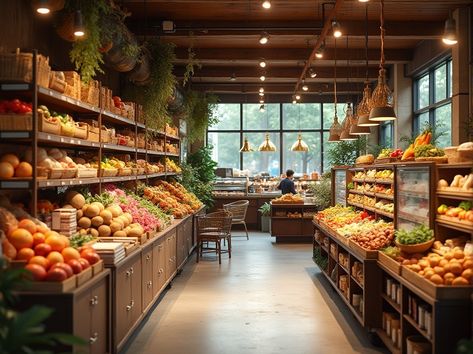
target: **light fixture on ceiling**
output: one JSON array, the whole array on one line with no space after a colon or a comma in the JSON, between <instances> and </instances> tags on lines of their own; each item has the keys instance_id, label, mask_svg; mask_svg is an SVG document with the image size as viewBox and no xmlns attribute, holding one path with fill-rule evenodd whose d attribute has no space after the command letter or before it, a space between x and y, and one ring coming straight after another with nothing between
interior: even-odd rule
<instances>
[{"instance_id":1,"label":"light fixture on ceiling","mask_svg":"<svg viewBox=\"0 0 473 354\"><path fill-rule=\"evenodd\" d=\"M264 92L259 92L259 96L263 97L264 96Z\"/></svg>"},{"instance_id":2,"label":"light fixture on ceiling","mask_svg":"<svg viewBox=\"0 0 473 354\"><path fill-rule=\"evenodd\" d=\"M352 104L349 102L347 105L346 113L344 122L342 124L343 129L340 135L340 140L345 141L353 141L358 139L358 136L354 135L351 135L350 131L353 124L353 113Z\"/></svg>"},{"instance_id":3,"label":"light fixture on ceiling","mask_svg":"<svg viewBox=\"0 0 473 354\"><path fill-rule=\"evenodd\" d=\"M442 40L444 44L449 45L454 45L458 43L457 33L456 26L456 22L453 18L451 13L450 11L449 16L445 22L445 26L443 35Z\"/></svg>"},{"instance_id":4,"label":"light fixture on ceiling","mask_svg":"<svg viewBox=\"0 0 473 354\"><path fill-rule=\"evenodd\" d=\"M261 75L260 77L260 81L263 81L263 83L266 79L265 75Z\"/></svg>"},{"instance_id":5,"label":"light fixture on ceiling","mask_svg":"<svg viewBox=\"0 0 473 354\"><path fill-rule=\"evenodd\" d=\"M365 9L365 61L366 71L365 84L363 92L362 99L357 107L356 113L358 121L357 126L362 129L366 135L367 129L372 126L377 126L380 124L378 122L370 121L369 116L371 108L371 104L370 102L372 94L369 81L369 69L368 46L368 29L369 25L368 18L368 4L366 4Z\"/></svg>"},{"instance_id":6,"label":"light fixture on ceiling","mask_svg":"<svg viewBox=\"0 0 473 354\"><path fill-rule=\"evenodd\" d=\"M236 77L235 73L231 73L233 74L231 75L229 80L232 81L236 81Z\"/></svg>"},{"instance_id":7,"label":"light fixture on ceiling","mask_svg":"<svg viewBox=\"0 0 473 354\"><path fill-rule=\"evenodd\" d=\"M295 97L295 98L297 101L301 99L301 98L300 94L296 94Z\"/></svg>"},{"instance_id":8,"label":"light fixture on ceiling","mask_svg":"<svg viewBox=\"0 0 473 354\"><path fill-rule=\"evenodd\" d=\"M384 38L385 34L384 21L384 0L381 0L380 28L381 36L381 53L380 68L378 78L378 83L372 94L370 102L371 109L369 119L371 121L377 122L384 121L391 121L396 120L396 116L394 109L393 95L386 82L386 71L384 67L385 62L384 49Z\"/></svg>"},{"instance_id":9,"label":"light fixture on ceiling","mask_svg":"<svg viewBox=\"0 0 473 354\"><path fill-rule=\"evenodd\" d=\"M333 21L332 19L332 26L333 36L336 38L338 38L342 36L341 26L340 26L339 22L334 19Z\"/></svg>"},{"instance_id":10,"label":"light fixture on ceiling","mask_svg":"<svg viewBox=\"0 0 473 354\"><path fill-rule=\"evenodd\" d=\"M258 151L263 152L274 152L277 150L275 145L274 144L270 139L270 137L269 133L266 133L265 135L265 139L261 145L259 146Z\"/></svg>"},{"instance_id":11,"label":"light fixture on ceiling","mask_svg":"<svg viewBox=\"0 0 473 354\"><path fill-rule=\"evenodd\" d=\"M269 34L266 32L262 32L260 36L259 43L263 45L267 44L269 41Z\"/></svg>"},{"instance_id":12,"label":"light fixture on ceiling","mask_svg":"<svg viewBox=\"0 0 473 354\"><path fill-rule=\"evenodd\" d=\"M364 3L369 2L369 0L358 0L358 2Z\"/></svg>"},{"instance_id":13,"label":"light fixture on ceiling","mask_svg":"<svg viewBox=\"0 0 473 354\"><path fill-rule=\"evenodd\" d=\"M82 14L80 10L78 10L75 12L74 19L74 36L79 37L83 37L85 34L85 30L83 24Z\"/></svg>"},{"instance_id":14,"label":"light fixture on ceiling","mask_svg":"<svg viewBox=\"0 0 473 354\"><path fill-rule=\"evenodd\" d=\"M315 78L317 75L317 74L314 68L311 67L309 70L309 75L311 78Z\"/></svg>"},{"instance_id":15,"label":"light fixture on ceiling","mask_svg":"<svg viewBox=\"0 0 473 354\"><path fill-rule=\"evenodd\" d=\"M295 104L293 105L297 104L297 100L293 99L292 102L292 104Z\"/></svg>"},{"instance_id":16,"label":"light fixture on ceiling","mask_svg":"<svg viewBox=\"0 0 473 354\"><path fill-rule=\"evenodd\" d=\"M355 106L353 109L354 112L353 117L353 123L351 126L349 133L352 135L367 135L371 134L371 131L369 126L361 126L359 125L358 106L355 110Z\"/></svg>"},{"instance_id":17,"label":"light fixture on ceiling","mask_svg":"<svg viewBox=\"0 0 473 354\"><path fill-rule=\"evenodd\" d=\"M248 137L245 137L243 145L241 149L240 148L240 152L244 153L248 152L252 152L254 151L251 146L247 138Z\"/></svg>"},{"instance_id":18,"label":"light fixture on ceiling","mask_svg":"<svg viewBox=\"0 0 473 354\"><path fill-rule=\"evenodd\" d=\"M308 85L306 83L305 85L305 80L303 80L302 83L302 90L307 92L309 89Z\"/></svg>"},{"instance_id":19,"label":"light fixture on ceiling","mask_svg":"<svg viewBox=\"0 0 473 354\"><path fill-rule=\"evenodd\" d=\"M268 0L264 0L266 1L262 1L262 7L265 9L270 9L271 7L271 2Z\"/></svg>"},{"instance_id":20,"label":"light fixture on ceiling","mask_svg":"<svg viewBox=\"0 0 473 354\"><path fill-rule=\"evenodd\" d=\"M315 55L317 59L322 59L324 55L325 47L325 43L322 43L318 49L317 50L315 54Z\"/></svg>"},{"instance_id":21,"label":"light fixture on ceiling","mask_svg":"<svg viewBox=\"0 0 473 354\"><path fill-rule=\"evenodd\" d=\"M260 105L259 110L261 112L265 112L265 107L264 103Z\"/></svg>"},{"instance_id":22,"label":"light fixture on ceiling","mask_svg":"<svg viewBox=\"0 0 473 354\"><path fill-rule=\"evenodd\" d=\"M260 87L259 90L260 93L264 93L264 91L265 91L263 87Z\"/></svg>"},{"instance_id":23,"label":"light fixture on ceiling","mask_svg":"<svg viewBox=\"0 0 473 354\"><path fill-rule=\"evenodd\" d=\"M267 65L266 61L264 60L266 59L262 59L259 61L259 65L261 68L265 68Z\"/></svg>"},{"instance_id":24,"label":"light fixture on ceiling","mask_svg":"<svg viewBox=\"0 0 473 354\"><path fill-rule=\"evenodd\" d=\"M259 102L260 104L264 104L264 102L265 102L263 98L260 98Z\"/></svg>"},{"instance_id":25,"label":"light fixture on ceiling","mask_svg":"<svg viewBox=\"0 0 473 354\"><path fill-rule=\"evenodd\" d=\"M342 127L338 121L337 110L337 66L336 47L337 49L336 43L336 39L335 39L334 62L334 115L333 122L330 128L329 133L329 137L328 142L336 142L340 141L340 136L342 129Z\"/></svg>"},{"instance_id":26,"label":"light fixture on ceiling","mask_svg":"<svg viewBox=\"0 0 473 354\"><path fill-rule=\"evenodd\" d=\"M49 14L51 11L50 5L48 0L40 0L36 8L36 12L42 15Z\"/></svg>"},{"instance_id":27,"label":"light fixture on ceiling","mask_svg":"<svg viewBox=\"0 0 473 354\"><path fill-rule=\"evenodd\" d=\"M298 106L298 114L299 132L298 137L295 143L292 145L290 150L294 152L307 152L309 151L309 147L308 146L302 139L302 135L300 129L300 110L301 108L299 104Z\"/></svg>"}]
</instances>

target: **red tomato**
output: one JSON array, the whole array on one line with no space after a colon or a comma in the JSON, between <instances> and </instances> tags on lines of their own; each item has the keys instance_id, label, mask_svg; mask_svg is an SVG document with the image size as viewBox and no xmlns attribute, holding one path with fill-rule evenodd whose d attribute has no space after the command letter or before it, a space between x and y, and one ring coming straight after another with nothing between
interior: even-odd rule
<instances>
[{"instance_id":1,"label":"red tomato","mask_svg":"<svg viewBox=\"0 0 473 354\"><path fill-rule=\"evenodd\" d=\"M30 263L25 266L25 269L30 273L33 280L37 281L41 281L45 279L47 275L45 268L37 264L34 264Z\"/></svg>"},{"instance_id":2,"label":"red tomato","mask_svg":"<svg viewBox=\"0 0 473 354\"><path fill-rule=\"evenodd\" d=\"M78 274L78 273L82 272L83 268L80 261L75 259L72 259L67 262L67 263L72 269L74 274Z\"/></svg>"},{"instance_id":3,"label":"red tomato","mask_svg":"<svg viewBox=\"0 0 473 354\"><path fill-rule=\"evenodd\" d=\"M85 251L81 253L81 257L84 258L92 265L100 261L100 256L94 251Z\"/></svg>"},{"instance_id":4,"label":"red tomato","mask_svg":"<svg viewBox=\"0 0 473 354\"><path fill-rule=\"evenodd\" d=\"M55 268L51 268L48 272L46 276L46 280L49 281L57 282L61 282L67 279L67 274L65 270L61 268L57 267Z\"/></svg>"},{"instance_id":5,"label":"red tomato","mask_svg":"<svg viewBox=\"0 0 473 354\"><path fill-rule=\"evenodd\" d=\"M51 268L52 269L59 268L63 269L66 273L68 278L72 276L74 273L72 268L68 264L60 262L54 264L53 265Z\"/></svg>"},{"instance_id":6,"label":"red tomato","mask_svg":"<svg viewBox=\"0 0 473 354\"><path fill-rule=\"evenodd\" d=\"M90 264L87 259L83 258L79 258L79 260L78 260L81 265L83 270L89 268L90 266Z\"/></svg>"}]
</instances>

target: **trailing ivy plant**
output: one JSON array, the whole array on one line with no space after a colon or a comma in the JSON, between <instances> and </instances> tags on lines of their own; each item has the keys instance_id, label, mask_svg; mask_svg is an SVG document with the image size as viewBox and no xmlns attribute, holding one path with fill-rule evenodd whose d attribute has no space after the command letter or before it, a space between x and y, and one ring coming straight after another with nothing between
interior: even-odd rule
<instances>
[{"instance_id":1,"label":"trailing ivy plant","mask_svg":"<svg viewBox=\"0 0 473 354\"><path fill-rule=\"evenodd\" d=\"M171 120L167 109L168 105L168 101L172 94L177 81L173 73L173 63L175 59L174 44L170 43L164 43L156 40L148 43L146 45L150 52L152 60L150 66L151 73L148 86L140 86L130 85L125 88L125 97L138 103L143 106L143 110L148 127L155 129L163 129Z\"/></svg>"},{"instance_id":2,"label":"trailing ivy plant","mask_svg":"<svg viewBox=\"0 0 473 354\"><path fill-rule=\"evenodd\" d=\"M102 28L99 22L100 18L107 15L111 9L108 1L104 0L80 0L80 8L84 22L85 30L86 34L84 39L76 40L73 44L72 49L69 54L70 58L76 69L81 74L83 82L87 82L91 79L98 73L103 73L101 66L104 62L102 53L98 50L101 46L101 34ZM76 10L77 2L72 0L68 0L66 4L66 10L71 11Z\"/></svg>"},{"instance_id":3,"label":"trailing ivy plant","mask_svg":"<svg viewBox=\"0 0 473 354\"><path fill-rule=\"evenodd\" d=\"M193 77L195 69L195 67L200 68L201 68L201 65L198 59L196 59L196 55L194 51L194 42L192 38L191 44L188 49L188 57L185 72L183 78L182 86L184 86L185 87L189 80ZM191 31L190 35L192 36L193 34Z\"/></svg>"},{"instance_id":4,"label":"trailing ivy plant","mask_svg":"<svg viewBox=\"0 0 473 354\"><path fill-rule=\"evenodd\" d=\"M218 97L212 94L189 90L185 96L185 112L186 110L185 119L187 122L187 137L190 143L203 139L205 135L207 128L218 123L218 118L214 113L214 111L218 102Z\"/></svg>"}]
</instances>

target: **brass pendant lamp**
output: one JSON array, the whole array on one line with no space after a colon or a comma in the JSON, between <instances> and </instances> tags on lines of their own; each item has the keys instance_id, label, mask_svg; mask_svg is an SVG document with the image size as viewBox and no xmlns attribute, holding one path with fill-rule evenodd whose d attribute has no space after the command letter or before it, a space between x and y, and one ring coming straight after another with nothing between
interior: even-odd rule
<instances>
[{"instance_id":1,"label":"brass pendant lamp","mask_svg":"<svg viewBox=\"0 0 473 354\"><path fill-rule=\"evenodd\" d=\"M371 108L371 89L369 85L369 73L368 50L368 4L366 4L365 9L365 51L366 69L366 73L365 86L363 92L363 96L361 101L357 107L356 113L358 117L358 122L357 124L360 129L363 129L379 125L379 122L370 121L369 116Z\"/></svg>"},{"instance_id":2,"label":"brass pendant lamp","mask_svg":"<svg viewBox=\"0 0 473 354\"><path fill-rule=\"evenodd\" d=\"M342 131L342 127L338 121L337 110L337 83L336 79L337 77L337 73L336 69L337 69L336 44L336 38L335 40L335 44L334 59L335 63L334 70L334 115L333 122L330 128L328 142L339 142L340 140L340 135Z\"/></svg>"},{"instance_id":3,"label":"brass pendant lamp","mask_svg":"<svg viewBox=\"0 0 473 354\"><path fill-rule=\"evenodd\" d=\"M384 38L385 34L384 21L384 0L381 0L380 28L381 36L381 54L380 67L377 86L373 92L371 99L371 109L369 119L371 121L377 122L384 121L391 121L396 120L396 116L394 109L393 95L386 82L386 71L384 67L385 62L384 49Z\"/></svg>"},{"instance_id":4,"label":"brass pendant lamp","mask_svg":"<svg viewBox=\"0 0 473 354\"><path fill-rule=\"evenodd\" d=\"M291 149L291 151L296 152L307 152L309 151L309 147L308 146L302 139L302 135L300 129L300 104L298 104L298 114L299 128L299 132L297 140L292 146Z\"/></svg>"},{"instance_id":5,"label":"brass pendant lamp","mask_svg":"<svg viewBox=\"0 0 473 354\"><path fill-rule=\"evenodd\" d=\"M270 136L269 133L266 133L265 135L265 139L260 145L258 149L259 152L274 152L277 150L275 144L270 140ZM269 107L267 107L266 112L266 117L267 127L269 127Z\"/></svg>"},{"instance_id":6,"label":"brass pendant lamp","mask_svg":"<svg viewBox=\"0 0 473 354\"><path fill-rule=\"evenodd\" d=\"M254 151L251 146L249 142L247 137L245 137L243 145L241 149L240 148L240 152L244 153L248 152L252 152Z\"/></svg>"}]
</instances>

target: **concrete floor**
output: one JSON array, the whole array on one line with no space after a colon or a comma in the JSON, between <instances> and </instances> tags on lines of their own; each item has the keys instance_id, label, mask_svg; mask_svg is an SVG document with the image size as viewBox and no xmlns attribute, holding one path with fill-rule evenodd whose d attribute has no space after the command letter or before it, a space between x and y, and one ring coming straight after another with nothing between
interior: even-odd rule
<instances>
[{"instance_id":1,"label":"concrete floor","mask_svg":"<svg viewBox=\"0 0 473 354\"><path fill-rule=\"evenodd\" d=\"M232 260L224 254L221 267L212 255L204 255L205 259L196 265L194 256L187 264L180 275L174 280L173 285L130 340L121 354L274 354L312 354L387 353L382 349L371 346L367 336L312 261L312 246L308 244L274 244L268 234L252 233L248 242L245 238L234 238Z\"/></svg>"}]
</instances>

